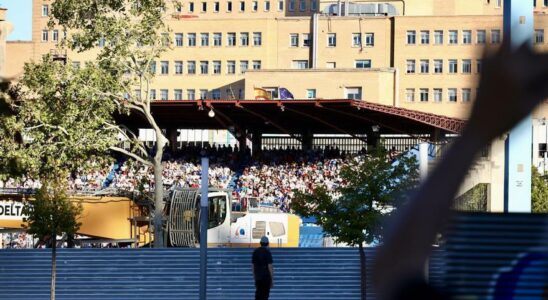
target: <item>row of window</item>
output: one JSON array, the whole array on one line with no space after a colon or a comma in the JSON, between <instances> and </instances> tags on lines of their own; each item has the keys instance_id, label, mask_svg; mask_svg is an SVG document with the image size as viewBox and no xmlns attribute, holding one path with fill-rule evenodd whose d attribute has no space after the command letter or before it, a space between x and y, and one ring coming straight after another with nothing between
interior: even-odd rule
<instances>
[{"instance_id":1,"label":"row of window","mask_svg":"<svg viewBox=\"0 0 548 300\"><path fill-rule=\"evenodd\" d=\"M318 0L312 0L308 1L306 0L298 0L298 10L302 12L309 11L313 12L318 10ZM288 11L292 12L297 10L297 0L288 0ZM221 4L218 0L212 3L212 11L216 13L220 12L221 8ZM246 1L238 1L238 12L246 12ZM263 9L266 13L271 10L271 2L268 0L263 0ZM233 1L227 1L225 4L225 8L226 12L232 12L234 9ZM188 2L187 8L187 12L192 13L196 12L195 2ZM251 1L251 11L256 13L259 9L259 1ZM200 4L200 12L204 13L208 11L208 2L202 1ZM284 0L277 0L277 11L284 11ZM176 12L180 13L184 13L183 5L176 6Z\"/></svg>"},{"instance_id":2,"label":"row of window","mask_svg":"<svg viewBox=\"0 0 548 300\"><path fill-rule=\"evenodd\" d=\"M434 74L440 74L444 72L444 63L443 59L432 59L433 71ZM472 59L461 59L461 73L468 74L472 73ZM425 74L430 74L430 59L420 59L419 61L420 73ZM454 74L458 73L458 59L449 59L447 65L447 73ZM407 59L406 62L406 74L412 74L416 73L416 59ZM476 72L480 73L482 69L482 60L479 58L476 62Z\"/></svg>"},{"instance_id":3,"label":"row of window","mask_svg":"<svg viewBox=\"0 0 548 300\"><path fill-rule=\"evenodd\" d=\"M171 96L169 89L159 89L158 91L155 89L149 89L149 100L185 100L208 99L221 99L221 89L212 89L210 93L208 89L186 89L186 97L187 98L183 99L183 89L174 89ZM143 96L140 90L134 90L134 97L139 98ZM243 98L243 90L239 88L238 93L238 97L239 99ZM227 90L226 94L232 97L236 97L231 90Z\"/></svg>"},{"instance_id":4,"label":"row of window","mask_svg":"<svg viewBox=\"0 0 548 300\"><path fill-rule=\"evenodd\" d=\"M211 34L211 42L213 46L218 47L223 46L223 33L217 32ZM237 46L237 32L228 32L226 35L226 46ZM239 46L243 46L245 47L249 46L250 40L249 41L250 36L249 32L239 32ZM195 47L197 42L197 33L186 33L186 46L191 47ZM253 46L262 46L262 32L252 32L252 38ZM210 45L210 33L200 33L200 46L205 47ZM175 33L175 37L174 44L177 47L184 47L184 33Z\"/></svg>"},{"instance_id":5,"label":"row of window","mask_svg":"<svg viewBox=\"0 0 548 300\"><path fill-rule=\"evenodd\" d=\"M419 43L423 45L427 45L431 43L431 30L421 30L419 33ZM433 44L438 45L444 44L444 30L433 30ZM475 44L487 44L487 30L476 30L476 35ZM501 30L497 29L492 29L490 32L490 44L497 44L501 42ZM459 44L459 30L448 30L448 44ZM461 44L472 44L472 30L461 30ZM417 32L414 30L408 30L406 34L406 43L409 45L417 44ZM534 42L538 44L540 43L544 43L544 29L535 29L534 36Z\"/></svg>"},{"instance_id":6,"label":"row of window","mask_svg":"<svg viewBox=\"0 0 548 300\"><path fill-rule=\"evenodd\" d=\"M210 62L208 61L192 61L190 60L185 62L181 61L173 61L174 69L173 74L178 75L182 75L184 72L184 66L186 63L186 74L192 75L197 73L197 67L199 67L199 74L209 74ZM170 75L170 61L160 61L160 75ZM219 60L215 60L211 62L212 70L212 74L222 74L222 62ZM236 60L228 60L226 63L226 74L236 74ZM249 60L239 60L240 73L243 73L249 69ZM261 60L252 60L251 62L253 70L260 70L262 64ZM157 73L157 62L152 62L150 66L150 71L153 75Z\"/></svg>"},{"instance_id":7,"label":"row of window","mask_svg":"<svg viewBox=\"0 0 548 300\"><path fill-rule=\"evenodd\" d=\"M434 102L441 102L445 100L452 102L456 102L460 100L462 102L470 102L472 98L472 89L468 88L461 88L461 96L459 100L458 95L458 88L448 88L445 94L442 88L433 88L431 93L429 88L419 88L419 98L420 102L426 102L430 101L430 97L431 95ZM414 102L415 100L416 91L415 88L407 88L405 92L406 101L410 102ZM446 95L447 98L444 98L444 95Z\"/></svg>"}]
</instances>

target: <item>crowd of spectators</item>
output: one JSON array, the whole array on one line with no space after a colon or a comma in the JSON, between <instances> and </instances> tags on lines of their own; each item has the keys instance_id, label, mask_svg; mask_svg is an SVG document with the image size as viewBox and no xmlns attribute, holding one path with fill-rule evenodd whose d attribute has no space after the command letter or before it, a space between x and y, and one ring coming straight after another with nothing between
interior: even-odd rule
<instances>
[{"instance_id":1,"label":"crowd of spectators","mask_svg":"<svg viewBox=\"0 0 548 300\"><path fill-rule=\"evenodd\" d=\"M292 148L280 149L265 149L258 154L251 155L248 148L242 154L237 147L223 146L212 147L184 146L176 152L166 152L163 163L163 180L162 185L164 189L185 188L199 188L201 176L200 158L205 152L210 159L209 182L211 187L220 188L233 188L233 198L242 201L246 198L257 198L262 205L274 207L286 212L290 211L291 200L294 195L294 191L311 192L317 184L324 184L330 192L345 183L340 176L340 171L343 166L356 157L347 154L333 147L304 151ZM107 187L119 191L133 192L150 190L156 188L152 167L130 160L118 163L120 167L106 166L98 170L73 174L68 182L72 192L91 191L98 191ZM0 180L0 188L23 188L34 189L40 187L40 182L29 178L19 180L9 179L4 182Z\"/></svg>"}]
</instances>

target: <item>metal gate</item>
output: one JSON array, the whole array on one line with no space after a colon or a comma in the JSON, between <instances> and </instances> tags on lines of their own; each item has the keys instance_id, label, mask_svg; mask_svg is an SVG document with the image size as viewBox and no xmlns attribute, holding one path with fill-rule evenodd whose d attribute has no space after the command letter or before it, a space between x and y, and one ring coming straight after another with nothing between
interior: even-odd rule
<instances>
[{"instance_id":1,"label":"metal gate","mask_svg":"<svg viewBox=\"0 0 548 300\"><path fill-rule=\"evenodd\" d=\"M198 239L197 233L198 231L198 203L197 199L199 191L195 189L175 189L173 193L170 205L169 216L169 236L171 245L177 247L196 247Z\"/></svg>"}]
</instances>

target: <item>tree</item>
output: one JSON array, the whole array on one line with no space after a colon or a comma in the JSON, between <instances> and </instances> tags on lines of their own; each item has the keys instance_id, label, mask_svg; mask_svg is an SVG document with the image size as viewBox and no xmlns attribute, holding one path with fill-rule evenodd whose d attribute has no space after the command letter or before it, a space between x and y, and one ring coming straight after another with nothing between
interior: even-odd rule
<instances>
[{"instance_id":1,"label":"tree","mask_svg":"<svg viewBox=\"0 0 548 300\"><path fill-rule=\"evenodd\" d=\"M340 175L345 183L331 192L327 190L325 186L316 186L312 194L295 191L295 197L292 201L292 209L298 214L304 217L315 217L317 225L322 226L324 231L333 237L336 241L359 247L362 280L361 282L362 300L365 296L365 253L363 247L364 243L369 244L382 241L382 225L381 220L392 212L405 198L406 191L415 187L418 181L417 163L414 157L400 156L396 162L389 161L387 151L377 146L371 156L353 158L352 162L342 167Z\"/></svg>"},{"instance_id":2,"label":"tree","mask_svg":"<svg viewBox=\"0 0 548 300\"><path fill-rule=\"evenodd\" d=\"M120 124L112 123L110 128L117 130L132 146L130 150L114 146L109 148L122 153L144 164L153 167L154 175L154 247L164 247L163 212L164 208L162 178L162 159L164 147L168 144L168 140L152 114L151 107L150 87L153 82L156 68L155 60L170 47L169 29L164 22L166 6L165 0L116 0L102 1L80 0L57 0L52 5L52 18L49 26L59 26L69 31L69 36L61 44L76 52L82 52L95 49L97 53L92 65L108 74L110 88L97 88L94 92L97 97L108 97L119 109L130 112L136 117L142 117L156 133L156 142L153 149L149 149L144 143L138 140L138 135L135 131Z\"/></svg>"},{"instance_id":3,"label":"tree","mask_svg":"<svg viewBox=\"0 0 548 300\"><path fill-rule=\"evenodd\" d=\"M535 213L548 213L548 175L542 176L535 167L532 167L532 200L532 211Z\"/></svg>"},{"instance_id":4,"label":"tree","mask_svg":"<svg viewBox=\"0 0 548 300\"><path fill-rule=\"evenodd\" d=\"M77 232L81 225L77 220L82 210L81 204L72 204L66 193L66 186L58 181L51 184L44 184L38 191L33 202L25 204L23 213L27 216L24 219L28 233L32 234L44 241L49 238L52 250L51 263L51 288L50 299L55 300L56 268L56 261L57 235L64 233L68 236L72 236Z\"/></svg>"},{"instance_id":5,"label":"tree","mask_svg":"<svg viewBox=\"0 0 548 300\"><path fill-rule=\"evenodd\" d=\"M26 202L24 208L28 231L43 240L49 237L52 250L51 299L55 299L56 259L56 235L64 233L71 237L81 227L77 220L82 206L72 204L67 197L68 184L67 180L70 174L99 166L109 148L117 143L116 131L106 125L112 122L112 115L117 107L106 97L98 97L92 92L97 88L107 89L109 84L109 75L90 65L77 69L52 60L51 56L45 56L42 62L25 65L24 75L17 84L1 94L0 109L0 148L3 158L0 162L0 177L17 177L24 176L39 180L43 185L36 195L34 202Z\"/></svg>"}]
</instances>

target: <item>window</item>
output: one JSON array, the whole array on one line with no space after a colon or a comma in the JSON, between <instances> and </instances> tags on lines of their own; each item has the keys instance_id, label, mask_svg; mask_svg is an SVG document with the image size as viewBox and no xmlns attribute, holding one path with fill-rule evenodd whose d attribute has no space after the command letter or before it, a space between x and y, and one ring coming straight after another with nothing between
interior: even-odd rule
<instances>
[{"instance_id":1,"label":"window","mask_svg":"<svg viewBox=\"0 0 548 300\"><path fill-rule=\"evenodd\" d=\"M264 3L264 11L270 11L270 1L266 0Z\"/></svg>"},{"instance_id":2,"label":"window","mask_svg":"<svg viewBox=\"0 0 548 300\"><path fill-rule=\"evenodd\" d=\"M478 30L477 33L477 44L485 44L486 42L486 31L484 30Z\"/></svg>"},{"instance_id":3,"label":"window","mask_svg":"<svg viewBox=\"0 0 548 300\"><path fill-rule=\"evenodd\" d=\"M406 101L410 102L414 102L415 98L415 89L413 88L407 88L406 91Z\"/></svg>"},{"instance_id":4,"label":"window","mask_svg":"<svg viewBox=\"0 0 548 300\"><path fill-rule=\"evenodd\" d=\"M361 46L361 34L359 33L353 33L352 36L352 45L353 47L357 47Z\"/></svg>"},{"instance_id":5,"label":"window","mask_svg":"<svg viewBox=\"0 0 548 300\"><path fill-rule=\"evenodd\" d=\"M433 98L434 102L441 102L442 100L442 89L440 88L434 88L433 91Z\"/></svg>"},{"instance_id":6,"label":"window","mask_svg":"<svg viewBox=\"0 0 548 300\"><path fill-rule=\"evenodd\" d=\"M421 44L429 44L430 32L428 31L422 31L420 32Z\"/></svg>"},{"instance_id":7,"label":"window","mask_svg":"<svg viewBox=\"0 0 548 300\"><path fill-rule=\"evenodd\" d=\"M548 151L548 143L539 143L538 146L539 151L538 156L541 157L545 157L547 155Z\"/></svg>"},{"instance_id":8,"label":"window","mask_svg":"<svg viewBox=\"0 0 548 300\"><path fill-rule=\"evenodd\" d=\"M355 68L362 69L367 69L371 68L371 60L356 60L355 63Z\"/></svg>"},{"instance_id":9,"label":"window","mask_svg":"<svg viewBox=\"0 0 548 300\"><path fill-rule=\"evenodd\" d=\"M315 0L311 0L310 3L310 11L316 11L317 9L317 1Z\"/></svg>"},{"instance_id":10,"label":"window","mask_svg":"<svg viewBox=\"0 0 548 300\"><path fill-rule=\"evenodd\" d=\"M213 74L220 74L221 72L221 61L213 61Z\"/></svg>"},{"instance_id":11,"label":"window","mask_svg":"<svg viewBox=\"0 0 548 300\"><path fill-rule=\"evenodd\" d=\"M308 61L306 60L293 60L292 63L292 68L295 69L307 69L308 67Z\"/></svg>"},{"instance_id":12,"label":"window","mask_svg":"<svg viewBox=\"0 0 548 300\"><path fill-rule=\"evenodd\" d=\"M220 8L220 6L219 2L214 2L214 12L219 12Z\"/></svg>"},{"instance_id":13,"label":"window","mask_svg":"<svg viewBox=\"0 0 548 300\"><path fill-rule=\"evenodd\" d=\"M253 63L253 69L256 70L260 70L261 68L261 61L259 60L254 60Z\"/></svg>"},{"instance_id":14,"label":"window","mask_svg":"<svg viewBox=\"0 0 548 300\"><path fill-rule=\"evenodd\" d=\"M284 7L284 0L279 0L278 3L278 9L279 11L283 11Z\"/></svg>"},{"instance_id":15,"label":"window","mask_svg":"<svg viewBox=\"0 0 548 300\"><path fill-rule=\"evenodd\" d=\"M467 74L471 73L471 68L472 70L471 64L471 60L469 59L463 59L462 62L462 73L466 73Z\"/></svg>"},{"instance_id":16,"label":"window","mask_svg":"<svg viewBox=\"0 0 548 300\"><path fill-rule=\"evenodd\" d=\"M502 0L496 0L496 5L494 5L498 8L500 8L502 4Z\"/></svg>"},{"instance_id":17,"label":"window","mask_svg":"<svg viewBox=\"0 0 548 300\"><path fill-rule=\"evenodd\" d=\"M245 3L244 1L240 1L240 7L239 11L242 12L246 11L245 10Z\"/></svg>"},{"instance_id":18,"label":"window","mask_svg":"<svg viewBox=\"0 0 548 300\"><path fill-rule=\"evenodd\" d=\"M187 99L190 100L195 100L195 90L193 89L188 89L187 92Z\"/></svg>"},{"instance_id":19,"label":"window","mask_svg":"<svg viewBox=\"0 0 548 300\"><path fill-rule=\"evenodd\" d=\"M361 100L362 98L362 88L360 87L349 87L345 88L345 95L347 99Z\"/></svg>"},{"instance_id":20,"label":"window","mask_svg":"<svg viewBox=\"0 0 548 300\"><path fill-rule=\"evenodd\" d=\"M500 30L491 30L491 42L492 44L496 44L500 43L501 39L501 34Z\"/></svg>"},{"instance_id":21,"label":"window","mask_svg":"<svg viewBox=\"0 0 548 300\"><path fill-rule=\"evenodd\" d=\"M189 9L189 12L194 12L194 2L189 2L189 7L188 5Z\"/></svg>"},{"instance_id":22,"label":"window","mask_svg":"<svg viewBox=\"0 0 548 300\"><path fill-rule=\"evenodd\" d=\"M309 99L315 99L316 97L316 89L307 89L306 94L306 98Z\"/></svg>"},{"instance_id":23,"label":"window","mask_svg":"<svg viewBox=\"0 0 548 300\"><path fill-rule=\"evenodd\" d=\"M48 17L49 15L49 6L47 4L43 4L42 7L42 16L44 17Z\"/></svg>"},{"instance_id":24,"label":"window","mask_svg":"<svg viewBox=\"0 0 548 300\"><path fill-rule=\"evenodd\" d=\"M187 73L190 74L195 74L196 72L196 62L194 61L188 61L187 64Z\"/></svg>"},{"instance_id":25,"label":"window","mask_svg":"<svg viewBox=\"0 0 548 300\"><path fill-rule=\"evenodd\" d=\"M535 32L534 43L536 44L540 44L544 43L544 30L542 29L536 29Z\"/></svg>"},{"instance_id":26,"label":"window","mask_svg":"<svg viewBox=\"0 0 548 300\"><path fill-rule=\"evenodd\" d=\"M295 0L289 0L289 5L288 10L290 11L294 11L295 9Z\"/></svg>"},{"instance_id":27,"label":"window","mask_svg":"<svg viewBox=\"0 0 548 300\"><path fill-rule=\"evenodd\" d=\"M336 67L336 62L326 62L326 68L329 69L335 69Z\"/></svg>"},{"instance_id":28,"label":"window","mask_svg":"<svg viewBox=\"0 0 548 300\"><path fill-rule=\"evenodd\" d=\"M371 47L374 46L374 33L365 33L365 46Z\"/></svg>"},{"instance_id":29,"label":"window","mask_svg":"<svg viewBox=\"0 0 548 300\"><path fill-rule=\"evenodd\" d=\"M98 47L102 48L103 47L106 45L106 39L103 37L101 37L98 41ZM54 30L53 35L54 41L55 39L56 31L58 30Z\"/></svg>"},{"instance_id":30,"label":"window","mask_svg":"<svg viewBox=\"0 0 548 300\"><path fill-rule=\"evenodd\" d=\"M406 73L409 74L415 73L415 60L407 60L406 63Z\"/></svg>"},{"instance_id":31,"label":"window","mask_svg":"<svg viewBox=\"0 0 548 300\"><path fill-rule=\"evenodd\" d=\"M180 75L183 74L183 62L181 61L175 61L175 73L176 75Z\"/></svg>"},{"instance_id":32,"label":"window","mask_svg":"<svg viewBox=\"0 0 548 300\"><path fill-rule=\"evenodd\" d=\"M220 33L213 33L213 46L214 46L218 47L222 45L222 34Z\"/></svg>"},{"instance_id":33,"label":"window","mask_svg":"<svg viewBox=\"0 0 548 300\"><path fill-rule=\"evenodd\" d=\"M429 89L425 88L421 88L420 91L420 101L423 102L428 102L429 93Z\"/></svg>"},{"instance_id":34,"label":"window","mask_svg":"<svg viewBox=\"0 0 548 300\"><path fill-rule=\"evenodd\" d=\"M162 33L161 36L161 40L162 46L165 46L166 47L170 45L170 41L168 33ZM138 42L138 46L140 44L142 44L142 42Z\"/></svg>"},{"instance_id":35,"label":"window","mask_svg":"<svg viewBox=\"0 0 548 300\"><path fill-rule=\"evenodd\" d=\"M215 89L213 90L212 91L212 99L218 100L221 99L221 93L220 89Z\"/></svg>"},{"instance_id":36,"label":"window","mask_svg":"<svg viewBox=\"0 0 548 300\"><path fill-rule=\"evenodd\" d=\"M204 47L209 45L209 34L207 33L201 33L201 46Z\"/></svg>"},{"instance_id":37,"label":"window","mask_svg":"<svg viewBox=\"0 0 548 300\"><path fill-rule=\"evenodd\" d=\"M303 12L306 10L306 4L305 0L300 0L299 7L300 11Z\"/></svg>"},{"instance_id":38,"label":"window","mask_svg":"<svg viewBox=\"0 0 548 300\"><path fill-rule=\"evenodd\" d=\"M208 93L207 89L200 89L200 98L201 100L206 99L207 99L207 95Z\"/></svg>"},{"instance_id":39,"label":"window","mask_svg":"<svg viewBox=\"0 0 548 300\"><path fill-rule=\"evenodd\" d=\"M161 74L164 75L168 75L169 73L169 62L167 61L161 61Z\"/></svg>"},{"instance_id":40,"label":"window","mask_svg":"<svg viewBox=\"0 0 548 300\"><path fill-rule=\"evenodd\" d=\"M438 74L443 73L443 60L439 59L435 59L434 62L434 73Z\"/></svg>"},{"instance_id":41,"label":"window","mask_svg":"<svg viewBox=\"0 0 548 300\"><path fill-rule=\"evenodd\" d=\"M457 73L457 60L455 59L450 59L448 64L449 68L449 73Z\"/></svg>"},{"instance_id":42,"label":"window","mask_svg":"<svg viewBox=\"0 0 548 300\"><path fill-rule=\"evenodd\" d=\"M290 34L290 47L298 47L299 41L299 34Z\"/></svg>"},{"instance_id":43,"label":"window","mask_svg":"<svg viewBox=\"0 0 548 300\"><path fill-rule=\"evenodd\" d=\"M435 31L434 32L434 44L440 45L443 44L443 31L441 30L437 30Z\"/></svg>"},{"instance_id":44,"label":"window","mask_svg":"<svg viewBox=\"0 0 548 300\"><path fill-rule=\"evenodd\" d=\"M182 11L182 5L180 4L176 4L175 7L176 12L181 13Z\"/></svg>"},{"instance_id":45,"label":"window","mask_svg":"<svg viewBox=\"0 0 548 300\"><path fill-rule=\"evenodd\" d=\"M174 99L177 100L183 100L183 90L181 89L175 89L174 92Z\"/></svg>"},{"instance_id":46,"label":"window","mask_svg":"<svg viewBox=\"0 0 548 300\"><path fill-rule=\"evenodd\" d=\"M154 89L150 89L149 92L149 99L152 100L157 100L156 90Z\"/></svg>"},{"instance_id":47,"label":"window","mask_svg":"<svg viewBox=\"0 0 548 300\"><path fill-rule=\"evenodd\" d=\"M81 63L79 61L76 61L72 62L72 67L75 69L80 69L80 67Z\"/></svg>"},{"instance_id":48,"label":"window","mask_svg":"<svg viewBox=\"0 0 548 300\"><path fill-rule=\"evenodd\" d=\"M52 41L57 42L58 42L59 38L59 34L58 30L53 30L52 33ZM99 47L105 47L104 46L104 38L103 38L99 39ZM102 46L101 46L100 42L102 41L100 40L103 40L103 42Z\"/></svg>"},{"instance_id":49,"label":"window","mask_svg":"<svg viewBox=\"0 0 548 300\"><path fill-rule=\"evenodd\" d=\"M139 89L135 89L134 92L134 98L138 100L141 100L142 98L141 94L141 90Z\"/></svg>"},{"instance_id":50,"label":"window","mask_svg":"<svg viewBox=\"0 0 548 300\"><path fill-rule=\"evenodd\" d=\"M200 74L208 74L208 61L200 61Z\"/></svg>"},{"instance_id":51,"label":"window","mask_svg":"<svg viewBox=\"0 0 548 300\"><path fill-rule=\"evenodd\" d=\"M483 63L481 59L478 59L476 62L476 71L477 73L481 73L482 71L482 65Z\"/></svg>"},{"instance_id":52,"label":"window","mask_svg":"<svg viewBox=\"0 0 548 300\"><path fill-rule=\"evenodd\" d=\"M149 70L150 74L156 74L156 61L151 61L149 66Z\"/></svg>"},{"instance_id":53,"label":"window","mask_svg":"<svg viewBox=\"0 0 548 300\"><path fill-rule=\"evenodd\" d=\"M227 74L235 74L235 62L234 60L231 60L227 61Z\"/></svg>"},{"instance_id":54,"label":"window","mask_svg":"<svg viewBox=\"0 0 548 300\"><path fill-rule=\"evenodd\" d=\"M415 44L416 40L416 33L413 29L412 31L407 31L407 44Z\"/></svg>"},{"instance_id":55,"label":"window","mask_svg":"<svg viewBox=\"0 0 548 300\"><path fill-rule=\"evenodd\" d=\"M243 73L247 71L248 69L248 62L247 60L244 60L240 61L240 72Z\"/></svg>"},{"instance_id":56,"label":"window","mask_svg":"<svg viewBox=\"0 0 548 300\"><path fill-rule=\"evenodd\" d=\"M462 91L462 102L470 102L471 100L471 89L467 88L463 88Z\"/></svg>"},{"instance_id":57,"label":"window","mask_svg":"<svg viewBox=\"0 0 548 300\"><path fill-rule=\"evenodd\" d=\"M457 89L455 88L449 88L448 91L448 100L451 102L456 102L457 100Z\"/></svg>"},{"instance_id":58,"label":"window","mask_svg":"<svg viewBox=\"0 0 548 300\"><path fill-rule=\"evenodd\" d=\"M168 90L166 89L161 89L160 92L160 100L168 100L169 94Z\"/></svg>"},{"instance_id":59,"label":"window","mask_svg":"<svg viewBox=\"0 0 548 300\"><path fill-rule=\"evenodd\" d=\"M232 1L228 1L227 4L227 12L232 12Z\"/></svg>"},{"instance_id":60,"label":"window","mask_svg":"<svg viewBox=\"0 0 548 300\"><path fill-rule=\"evenodd\" d=\"M469 30L463 30L463 36L462 43L465 44L471 44L472 42L472 32Z\"/></svg>"},{"instance_id":61,"label":"window","mask_svg":"<svg viewBox=\"0 0 548 300\"><path fill-rule=\"evenodd\" d=\"M48 37L49 33L48 30L42 30L42 42L46 42L48 41Z\"/></svg>"},{"instance_id":62,"label":"window","mask_svg":"<svg viewBox=\"0 0 548 300\"><path fill-rule=\"evenodd\" d=\"M253 45L256 46L261 46L262 44L262 36L261 32L254 32L253 35Z\"/></svg>"},{"instance_id":63,"label":"window","mask_svg":"<svg viewBox=\"0 0 548 300\"><path fill-rule=\"evenodd\" d=\"M336 47L336 33L329 33L328 36L328 47Z\"/></svg>"},{"instance_id":64,"label":"window","mask_svg":"<svg viewBox=\"0 0 548 300\"><path fill-rule=\"evenodd\" d=\"M188 45L189 47L193 47L196 46L196 34L194 33L188 33Z\"/></svg>"},{"instance_id":65,"label":"window","mask_svg":"<svg viewBox=\"0 0 548 300\"><path fill-rule=\"evenodd\" d=\"M449 33L449 44L458 44L458 31L454 30L450 30Z\"/></svg>"},{"instance_id":66,"label":"window","mask_svg":"<svg viewBox=\"0 0 548 300\"><path fill-rule=\"evenodd\" d=\"M240 35L240 42L241 46L248 46L249 44L249 33L245 32L241 32Z\"/></svg>"},{"instance_id":67,"label":"window","mask_svg":"<svg viewBox=\"0 0 548 300\"><path fill-rule=\"evenodd\" d=\"M310 47L310 35L308 34L302 34L303 46L304 47Z\"/></svg>"},{"instance_id":68,"label":"window","mask_svg":"<svg viewBox=\"0 0 548 300\"><path fill-rule=\"evenodd\" d=\"M420 69L421 73L429 73L429 60L420 60Z\"/></svg>"},{"instance_id":69,"label":"window","mask_svg":"<svg viewBox=\"0 0 548 300\"><path fill-rule=\"evenodd\" d=\"M236 33L234 32L231 32L227 33L227 45L231 47L235 46L236 44Z\"/></svg>"},{"instance_id":70,"label":"window","mask_svg":"<svg viewBox=\"0 0 548 300\"><path fill-rule=\"evenodd\" d=\"M175 36L175 45L178 47L182 47L183 45L183 34L181 33L176 33Z\"/></svg>"},{"instance_id":71,"label":"window","mask_svg":"<svg viewBox=\"0 0 548 300\"><path fill-rule=\"evenodd\" d=\"M200 11L205 12L207 11L207 2L202 2L202 10Z\"/></svg>"},{"instance_id":72,"label":"window","mask_svg":"<svg viewBox=\"0 0 548 300\"><path fill-rule=\"evenodd\" d=\"M256 1L252 1L252 11L255 12L258 10L258 2Z\"/></svg>"}]
</instances>

